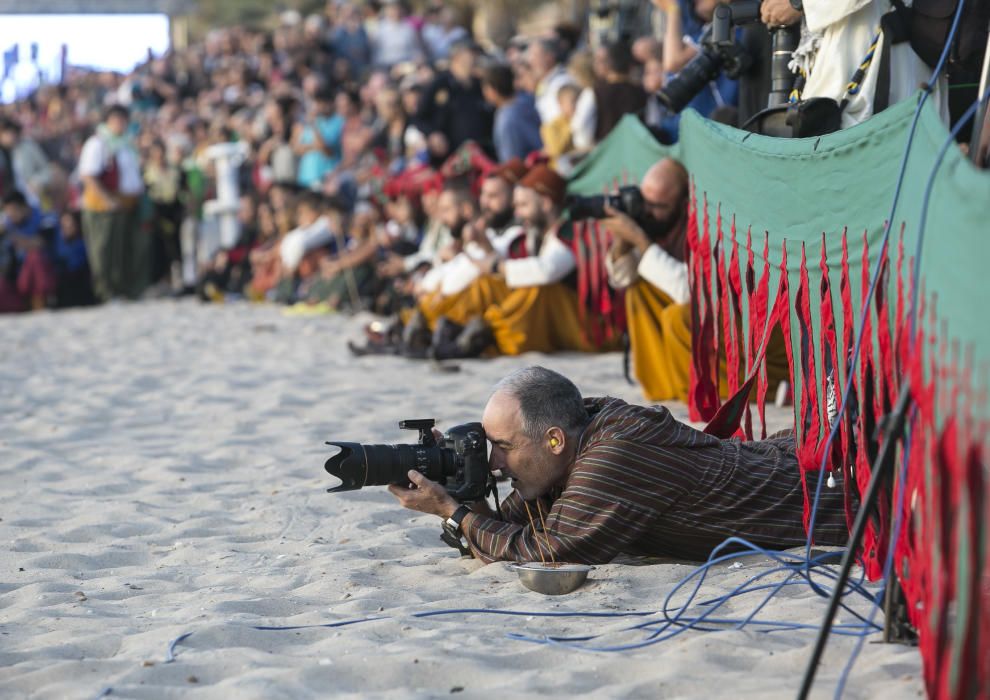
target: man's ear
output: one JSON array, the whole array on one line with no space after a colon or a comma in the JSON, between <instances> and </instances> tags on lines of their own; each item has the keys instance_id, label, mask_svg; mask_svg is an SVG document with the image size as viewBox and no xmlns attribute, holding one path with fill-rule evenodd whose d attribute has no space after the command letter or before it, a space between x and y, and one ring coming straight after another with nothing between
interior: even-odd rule
<instances>
[{"instance_id":1,"label":"man's ear","mask_svg":"<svg viewBox=\"0 0 990 700\"><path fill-rule=\"evenodd\" d=\"M558 427L552 427L547 430L546 437L548 449L554 454L558 455L562 454L565 448L566 442L566 436L563 430Z\"/></svg>"}]
</instances>

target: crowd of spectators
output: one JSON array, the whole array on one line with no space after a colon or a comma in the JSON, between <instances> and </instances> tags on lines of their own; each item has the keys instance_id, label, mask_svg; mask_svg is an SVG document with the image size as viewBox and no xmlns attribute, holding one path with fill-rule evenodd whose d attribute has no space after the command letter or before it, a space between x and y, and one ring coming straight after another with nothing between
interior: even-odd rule
<instances>
[{"instance_id":1,"label":"crowd of spectators","mask_svg":"<svg viewBox=\"0 0 990 700\"><path fill-rule=\"evenodd\" d=\"M148 61L129 75L71 70L61 84L44 86L26 100L0 107L0 193L4 209L0 224L0 307L7 311L82 304L199 289L205 299L238 296L291 303L304 300L392 309L412 270L397 271L394 257L417 250L425 268L432 263L424 246L452 245L449 234L423 236L436 226L435 199L444 182L430 177L463 148L475 174L482 158L494 163L541 154L564 173L627 113L648 106L642 83L655 90L661 55L658 42L648 38L645 72L625 42L592 49L581 42L579 30L567 26L482 51L454 9L434 1L414 16L404 2L365 3L330 0L324 13L301 17L288 12L270 32L234 27L211 30L204 42ZM238 173L240 240L221 242L216 219L203 204L217 196L217 163L209 147L234 142L244 145ZM385 186L402 173L416 173L416 184L397 194ZM360 271L346 275L354 284L332 283L344 268Z\"/></svg>"},{"instance_id":2,"label":"crowd of spectators","mask_svg":"<svg viewBox=\"0 0 990 700\"><path fill-rule=\"evenodd\" d=\"M479 41L453 8L434 0L411 10L404 1L329 0L320 14L284 13L270 31L235 27L212 29L203 42L150 59L128 75L72 69L60 84L43 86L27 99L0 108L0 311L19 311L195 292L205 301L245 299L286 304L292 314L363 309L397 317L407 350L414 330L436 332L437 321L451 317L450 299L481 275L498 275L502 281L476 298L472 310L490 320L511 316L506 308L485 314L515 287L549 287L573 277L579 256L560 223L565 177L627 115L634 114L664 143L677 139L678 116L667 111L656 92L698 55L716 0L653 0L655 22L641 25L643 35L604 40L567 23L496 46ZM737 124L738 84L722 75L705 86L689 105L705 116ZM825 47L833 35L874 21L856 2L818 29L820 0L806 0L805 28ZM647 205L666 215L677 214L684 175L668 167L657 172L658 189L675 193ZM667 245L655 255L638 246L644 262L661 255L676 279L685 274L683 245ZM852 100L843 121L869 117L872 105L861 94ZM786 0L766 0L763 12L800 16ZM638 233L614 217L608 222L635 250ZM684 226L683 216L642 225L667 232ZM835 62L826 56L807 77L810 87ZM850 65L858 65L859 45L844 44ZM531 317L538 306L533 296L522 306ZM369 343L389 333L369 328Z\"/></svg>"}]
</instances>

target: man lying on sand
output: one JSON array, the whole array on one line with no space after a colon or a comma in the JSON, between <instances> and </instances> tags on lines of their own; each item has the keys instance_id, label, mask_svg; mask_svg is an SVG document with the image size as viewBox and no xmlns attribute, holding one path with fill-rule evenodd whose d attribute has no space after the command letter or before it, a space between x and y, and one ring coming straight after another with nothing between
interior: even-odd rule
<instances>
[{"instance_id":1,"label":"man lying on sand","mask_svg":"<svg viewBox=\"0 0 990 700\"><path fill-rule=\"evenodd\" d=\"M510 478L514 490L502 505L502 520L482 502L471 510L457 503L443 487L415 471L409 471L410 487L388 487L404 507L455 520L475 555L487 563L500 560L537 561L544 558L562 562L605 563L620 553L702 559L727 538L735 535L772 550L802 545L807 537L802 523L803 494L792 436L752 442L718 439L674 420L667 408L634 406L612 397L583 399L577 387L564 376L541 367L529 367L510 374L497 384L481 419L491 447L490 466ZM823 490L814 535L817 544L843 545L847 536L841 488Z\"/></svg>"}]
</instances>

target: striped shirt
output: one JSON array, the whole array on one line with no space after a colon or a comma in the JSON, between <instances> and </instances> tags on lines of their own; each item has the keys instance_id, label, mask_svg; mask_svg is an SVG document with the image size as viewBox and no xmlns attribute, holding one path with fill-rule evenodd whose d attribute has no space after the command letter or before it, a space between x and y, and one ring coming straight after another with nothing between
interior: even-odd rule
<instances>
[{"instance_id":1,"label":"striped shirt","mask_svg":"<svg viewBox=\"0 0 990 700\"><path fill-rule=\"evenodd\" d=\"M502 505L502 520L480 515L468 521L466 534L477 555L487 563L500 560L539 561L542 555L549 560L548 547L559 562L606 563L618 554L666 556L697 560L707 558L712 549L731 536L738 536L769 549L784 549L805 543L802 519L804 499L792 437L750 442L718 439L674 420L667 408L635 406L613 398L586 399L591 421L580 438L576 460L562 487L528 504L533 520L531 525L525 503L514 490ZM823 490L815 534L816 544L843 545L847 538L841 488ZM540 522L539 511L545 516L545 531Z\"/></svg>"}]
</instances>

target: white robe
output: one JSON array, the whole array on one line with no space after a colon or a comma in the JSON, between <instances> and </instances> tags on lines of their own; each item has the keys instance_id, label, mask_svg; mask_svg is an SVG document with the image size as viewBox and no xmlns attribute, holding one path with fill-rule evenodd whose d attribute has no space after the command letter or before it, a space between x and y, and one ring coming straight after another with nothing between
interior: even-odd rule
<instances>
[{"instance_id":1,"label":"white robe","mask_svg":"<svg viewBox=\"0 0 990 700\"><path fill-rule=\"evenodd\" d=\"M880 18L891 9L888 0L804 0L804 17L808 31L822 36L820 44L807 67L808 75L802 98L829 97L841 102L847 85L867 53L880 24ZM892 46L890 53L890 91L888 104L892 105L915 94L921 84L929 79L932 71L913 51L906 41ZM873 60L866 73L859 92L851 97L842 115L841 128L847 128L864 121L873 115L873 106L885 37L881 36ZM947 120L946 88L944 78L940 78L931 97L943 118Z\"/></svg>"},{"instance_id":2,"label":"white robe","mask_svg":"<svg viewBox=\"0 0 990 700\"><path fill-rule=\"evenodd\" d=\"M638 279L643 279L669 296L675 304L684 304L690 300L690 288L687 264L673 257L657 244L651 244L641 256L633 249L614 261L611 255L606 255L605 264L610 285L616 289L625 289L636 283Z\"/></svg>"}]
</instances>

